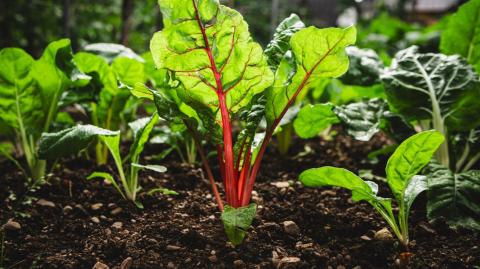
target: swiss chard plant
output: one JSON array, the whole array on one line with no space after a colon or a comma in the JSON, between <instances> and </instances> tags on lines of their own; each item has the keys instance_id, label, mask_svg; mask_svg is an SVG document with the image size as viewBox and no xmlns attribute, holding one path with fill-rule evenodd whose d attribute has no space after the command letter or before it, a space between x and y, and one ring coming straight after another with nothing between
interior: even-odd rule
<instances>
[{"instance_id":1,"label":"swiss chard plant","mask_svg":"<svg viewBox=\"0 0 480 269\"><path fill-rule=\"evenodd\" d=\"M253 41L248 31L248 25L237 11L222 5L216 0L205 1L193 0L159 0L165 28L154 35L151 41L151 52L157 68L166 75L167 83L161 91L153 90L152 94L160 115L179 119L186 124L196 142L200 157L206 170L222 216L228 237L235 245L240 243L255 214L256 206L250 203L251 195L263 156L274 133L288 109L302 92L309 89L324 77L340 77L348 68L348 59L344 47L354 44L356 37L355 27L318 29L314 27L293 30L288 25L272 42L270 53L266 55L258 44ZM206 140L216 148L221 177L225 191L225 206L217 187L207 159L202 148L202 140ZM266 121L265 131L259 127L263 117Z\"/></svg>"},{"instance_id":2,"label":"swiss chard plant","mask_svg":"<svg viewBox=\"0 0 480 269\"><path fill-rule=\"evenodd\" d=\"M165 166L153 165L143 165L139 163L140 156L144 148L145 143L148 142L151 131L159 119L156 113L152 117L142 118L130 123L129 126L133 133L133 141L128 154L122 159L120 152L120 131L113 131L101 128L91 125L80 125L54 133L44 133L40 140L39 154L42 158L49 159L56 159L74 154L86 148L97 139L107 147L114 161L117 171L116 177L109 173L105 172L93 172L87 179L102 178L111 184L120 193L122 197L135 203L138 207L142 208L143 206L137 199L137 194L141 189L138 182L138 172L142 169L147 169L162 173L166 171ZM123 165L127 163L130 165Z\"/></svg>"},{"instance_id":3,"label":"swiss chard plant","mask_svg":"<svg viewBox=\"0 0 480 269\"><path fill-rule=\"evenodd\" d=\"M404 248L406 253L401 254L402 264L408 264L408 260L410 256L409 249L410 238L408 227L408 220L411 207L415 199L419 194L427 189L427 177L423 175L418 175L421 171L430 161L432 157L444 140L442 134L437 131L432 130L422 132L414 135L401 143L389 159L385 169L388 184L398 207L398 215L395 216L392 206L392 199L378 196L378 185L371 181L365 181L361 178L348 170L329 166L318 168L309 169L301 173L300 180L304 185L311 187L334 186L344 188L350 190L354 201L365 201L372 205L388 224Z\"/></svg>"},{"instance_id":4,"label":"swiss chard plant","mask_svg":"<svg viewBox=\"0 0 480 269\"><path fill-rule=\"evenodd\" d=\"M37 153L38 141L42 132L49 132L58 115L62 97L70 88L85 85L90 78L79 72L74 61L69 39L63 39L49 44L40 59L35 60L22 49L14 48L5 48L0 51L0 121L13 131L10 136L13 143L17 145L18 155L23 154L26 164L25 170L19 165L24 162L14 162L36 183L42 180L45 174L47 162L40 159ZM2 150L0 153L7 154L9 159L15 160L9 151Z\"/></svg>"}]
</instances>

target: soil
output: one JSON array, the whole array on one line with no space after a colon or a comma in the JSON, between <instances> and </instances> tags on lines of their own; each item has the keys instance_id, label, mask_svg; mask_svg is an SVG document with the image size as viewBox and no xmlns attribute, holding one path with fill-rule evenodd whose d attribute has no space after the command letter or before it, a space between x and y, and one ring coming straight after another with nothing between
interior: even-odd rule
<instances>
[{"instance_id":1,"label":"soil","mask_svg":"<svg viewBox=\"0 0 480 269\"><path fill-rule=\"evenodd\" d=\"M174 190L180 195L169 196L158 193L151 195L141 194L139 199L146 207L142 210L123 200L113 188L100 181L86 181L86 177L93 171L111 171L112 166L96 167L94 163L84 159L66 160L49 176L48 183L27 193L21 175L14 166L5 162L0 164L0 220L3 224L11 217L22 226L19 230L5 232L4 268L105 268L102 264L114 268L350 268L361 269L396 268L396 259L402 250L395 240L388 239L389 233L382 239L376 238L374 233L388 226L367 203L354 203L347 191L333 188L311 189L303 187L297 179L299 173L308 168L326 165L333 165L357 171L361 169L372 169L375 174L382 175L386 159L380 159L375 165L367 161L366 154L389 143L381 133L369 142L357 142L340 132L331 142L323 139L295 140L289 156L281 156L271 144L256 184L253 200L258 206L257 216L243 244L235 247L227 243L218 210L201 168L182 164L172 156L161 163L169 168L165 174L141 172L141 184L145 190L162 187ZM413 256L411 268L480 268L480 234L466 230L451 230L443 223L429 224L426 218L425 197L421 196L415 203L410 220ZM390 195L387 187L381 187L381 195ZM157 152L158 148L150 147L145 154Z\"/></svg>"}]
</instances>

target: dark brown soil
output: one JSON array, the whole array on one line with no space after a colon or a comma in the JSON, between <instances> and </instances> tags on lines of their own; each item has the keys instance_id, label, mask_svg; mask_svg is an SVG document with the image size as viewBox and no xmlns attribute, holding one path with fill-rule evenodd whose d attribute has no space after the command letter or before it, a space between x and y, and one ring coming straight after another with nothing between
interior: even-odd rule
<instances>
[{"instance_id":1,"label":"dark brown soil","mask_svg":"<svg viewBox=\"0 0 480 269\"><path fill-rule=\"evenodd\" d=\"M146 190L161 186L177 191L179 196L152 195L141 194L140 199L146 207L141 210L122 200L112 187L101 182L84 180L93 170L107 171L108 167L96 168L92 162L77 159L64 162L49 178L49 183L26 195L21 176L11 164L1 163L0 188L0 220L3 224L11 217L22 225L20 230L6 232L4 268L91 268L99 261L113 268L120 268L123 261L130 257L133 263L131 268L246 268L374 268L395 268L395 260L401 249L393 240L381 241L374 238L374 233L388 225L365 203L353 203L347 191L329 188L317 189L304 188L297 180L298 174L305 169L325 165L341 166L356 171L360 168L370 168L381 176L385 159L374 165L367 163L366 156L371 150L380 148L387 143L381 134L369 143L357 142L341 134L332 141L325 141L319 138L307 141L297 140L290 156L281 156L272 148L264 161L254 197L259 209L256 218L245 242L236 248L227 243L217 208L201 169L180 164L174 160L162 163L169 168L166 174L141 173L142 186ZM469 231L452 231L444 224L428 224L425 215L425 197L420 197L414 206L411 222L412 251L415 255L412 261L412 268L480 268L480 234ZM293 221L299 226L299 233L288 234L284 228L283 221ZM290 187L279 187L272 183L290 181ZM38 205L39 198L54 203L47 205ZM96 202L104 204L98 210L91 209ZM381 188L382 195L389 195L387 188ZM15 193L17 199L12 201L10 193Z\"/></svg>"}]
</instances>

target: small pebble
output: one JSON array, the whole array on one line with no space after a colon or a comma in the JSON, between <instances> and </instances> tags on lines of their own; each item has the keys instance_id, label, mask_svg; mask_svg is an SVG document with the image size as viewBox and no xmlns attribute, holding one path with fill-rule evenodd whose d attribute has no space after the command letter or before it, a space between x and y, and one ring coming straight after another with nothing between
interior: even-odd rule
<instances>
[{"instance_id":1,"label":"small pebble","mask_svg":"<svg viewBox=\"0 0 480 269\"><path fill-rule=\"evenodd\" d=\"M114 209L109 213L112 215L117 215L119 214L124 210L120 207L118 207Z\"/></svg>"},{"instance_id":2,"label":"small pebble","mask_svg":"<svg viewBox=\"0 0 480 269\"><path fill-rule=\"evenodd\" d=\"M371 241L371 238L365 235L362 235L360 238L363 240L367 241Z\"/></svg>"},{"instance_id":3,"label":"small pebble","mask_svg":"<svg viewBox=\"0 0 480 269\"><path fill-rule=\"evenodd\" d=\"M285 181L281 182L274 182L270 184L278 188L288 188L290 186L289 182Z\"/></svg>"},{"instance_id":4,"label":"small pebble","mask_svg":"<svg viewBox=\"0 0 480 269\"><path fill-rule=\"evenodd\" d=\"M246 265L243 260L236 260L232 263L234 264L234 268L237 269L245 269L246 267Z\"/></svg>"},{"instance_id":5,"label":"small pebble","mask_svg":"<svg viewBox=\"0 0 480 269\"><path fill-rule=\"evenodd\" d=\"M11 218L10 220L8 220L6 224L5 223L3 227L5 230L12 231L16 231L21 229L21 227L20 223L17 222L12 220Z\"/></svg>"},{"instance_id":6,"label":"small pebble","mask_svg":"<svg viewBox=\"0 0 480 269\"><path fill-rule=\"evenodd\" d=\"M213 263L216 263L218 260L216 255L212 255L207 258Z\"/></svg>"},{"instance_id":7,"label":"small pebble","mask_svg":"<svg viewBox=\"0 0 480 269\"><path fill-rule=\"evenodd\" d=\"M172 262L168 262L167 267L167 268L172 269L176 268L175 267L174 263Z\"/></svg>"},{"instance_id":8,"label":"small pebble","mask_svg":"<svg viewBox=\"0 0 480 269\"><path fill-rule=\"evenodd\" d=\"M37 205L43 206L44 207L48 207L55 208L55 203L52 202L44 199L41 199L37 201Z\"/></svg>"},{"instance_id":9,"label":"small pebble","mask_svg":"<svg viewBox=\"0 0 480 269\"><path fill-rule=\"evenodd\" d=\"M171 245L167 245L166 250L172 251L176 251L181 249L181 247L179 246Z\"/></svg>"},{"instance_id":10,"label":"small pebble","mask_svg":"<svg viewBox=\"0 0 480 269\"><path fill-rule=\"evenodd\" d=\"M68 205L63 208L63 212L66 214L68 214L74 209L69 205Z\"/></svg>"},{"instance_id":11,"label":"small pebble","mask_svg":"<svg viewBox=\"0 0 480 269\"><path fill-rule=\"evenodd\" d=\"M292 221L288 220L283 222L283 225L285 232L291 235L298 235L300 233L300 229L296 223Z\"/></svg>"},{"instance_id":12,"label":"small pebble","mask_svg":"<svg viewBox=\"0 0 480 269\"><path fill-rule=\"evenodd\" d=\"M109 266L103 263L99 262L97 262L93 267L92 269L109 269Z\"/></svg>"},{"instance_id":13,"label":"small pebble","mask_svg":"<svg viewBox=\"0 0 480 269\"><path fill-rule=\"evenodd\" d=\"M94 217L91 218L91 221L94 223L98 223L96 224L100 223L100 219L99 218L94 216Z\"/></svg>"},{"instance_id":14,"label":"small pebble","mask_svg":"<svg viewBox=\"0 0 480 269\"><path fill-rule=\"evenodd\" d=\"M285 257L281 259L277 265L276 269L290 269L297 268L301 260L297 257Z\"/></svg>"},{"instance_id":15,"label":"small pebble","mask_svg":"<svg viewBox=\"0 0 480 269\"><path fill-rule=\"evenodd\" d=\"M391 233L387 228L383 228L375 233L374 238L376 240L384 242L392 241L393 239L393 237Z\"/></svg>"},{"instance_id":16,"label":"small pebble","mask_svg":"<svg viewBox=\"0 0 480 269\"><path fill-rule=\"evenodd\" d=\"M123 225L123 223L121 222L115 222L110 226L117 229L122 229Z\"/></svg>"},{"instance_id":17,"label":"small pebble","mask_svg":"<svg viewBox=\"0 0 480 269\"><path fill-rule=\"evenodd\" d=\"M103 203L94 203L96 204L92 204L91 207L92 210L96 211L102 208L103 207Z\"/></svg>"},{"instance_id":18,"label":"small pebble","mask_svg":"<svg viewBox=\"0 0 480 269\"><path fill-rule=\"evenodd\" d=\"M133 259L131 257L127 257L121 264L120 269L127 269L131 268L131 267L133 263Z\"/></svg>"}]
</instances>

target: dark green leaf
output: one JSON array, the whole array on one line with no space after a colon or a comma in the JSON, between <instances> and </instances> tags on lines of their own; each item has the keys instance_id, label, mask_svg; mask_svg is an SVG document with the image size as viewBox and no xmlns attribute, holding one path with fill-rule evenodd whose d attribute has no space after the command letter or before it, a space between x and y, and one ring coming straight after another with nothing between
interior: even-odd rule
<instances>
[{"instance_id":1,"label":"dark green leaf","mask_svg":"<svg viewBox=\"0 0 480 269\"><path fill-rule=\"evenodd\" d=\"M370 86L380 82L380 74L384 66L382 61L374 51L370 49L361 49L357 47L353 46L351 47L347 47L346 50L349 58L350 64L348 71L340 78L343 83L351 85Z\"/></svg>"},{"instance_id":2,"label":"dark green leaf","mask_svg":"<svg viewBox=\"0 0 480 269\"><path fill-rule=\"evenodd\" d=\"M480 171L473 170L460 174L456 174L446 167L437 164L433 164L428 167L428 219L435 220L444 217L449 225L455 228L462 227L470 229L480 230Z\"/></svg>"}]
</instances>

